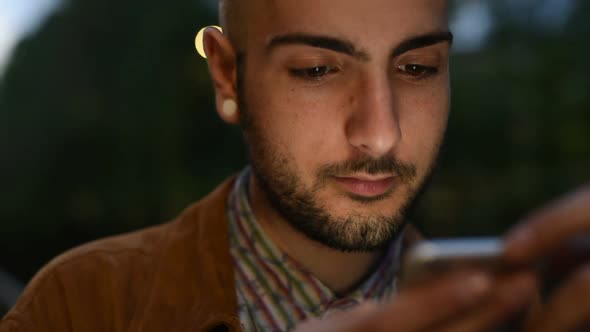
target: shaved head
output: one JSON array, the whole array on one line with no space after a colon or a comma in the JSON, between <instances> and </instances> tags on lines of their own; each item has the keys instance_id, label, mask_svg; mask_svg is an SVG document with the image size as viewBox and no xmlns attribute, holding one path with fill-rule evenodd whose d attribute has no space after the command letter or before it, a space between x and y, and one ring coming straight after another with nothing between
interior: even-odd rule
<instances>
[{"instance_id":1,"label":"shaved head","mask_svg":"<svg viewBox=\"0 0 590 332\"><path fill-rule=\"evenodd\" d=\"M219 0L219 20L224 32L236 47L242 48L245 35L246 35L246 27L243 23L242 17L246 17L245 9L243 5L244 1L242 0ZM246 0L250 2L255 0Z\"/></svg>"}]
</instances>

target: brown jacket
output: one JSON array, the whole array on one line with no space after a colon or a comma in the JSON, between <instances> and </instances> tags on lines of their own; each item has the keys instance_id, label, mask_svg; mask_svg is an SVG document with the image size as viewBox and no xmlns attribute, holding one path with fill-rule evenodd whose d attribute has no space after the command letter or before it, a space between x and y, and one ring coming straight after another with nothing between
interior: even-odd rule
<instances>
[{"instance_id":1,"label":"brown jacket","mask_svg":"<svg viewBox=\"0 0 590 332\"><path fill-rule=\"evenodd\" d=\"M208 196L190 207L172 222L130 234L105 239L85 245L65 253L48 264L32 280L14 308L0 321L0 332L51 331L62 332L97 331L124 331L129 332L144 331L241 331L238 317L235 284L230 254L226 213L226 203L234 178L226 181Z\"/></svg>"},{"instance_id":2,"label":"brown jacket","mask_svg":"<svg viewBox=\"0 0 590 332\"><path fill-rule=\"evenodd\" d=\"M61 255L46 266L35 276L14 308L5 316L0 324L0 332L49 331L63 332L76 331L122 331L240 331L232 265L230 255L225 205L233 180L228 180L207 197L187 209L175 221L138 232L106 239L88 244Z\"/></svg>"}]
</instances>

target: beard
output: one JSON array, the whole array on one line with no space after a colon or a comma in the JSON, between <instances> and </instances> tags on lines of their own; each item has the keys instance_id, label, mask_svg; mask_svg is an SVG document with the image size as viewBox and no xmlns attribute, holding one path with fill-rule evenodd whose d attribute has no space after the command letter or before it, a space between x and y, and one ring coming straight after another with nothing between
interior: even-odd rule
<instances>
[{"instance_id":1,"label":"beard","mask_svg":"<svg viewBox=\"0 0 590 332\"><path fill-rule=\"evenodd\" d=\"M369 252L384 248L400 234L407 222L406 213L413 203L414 191L409 191L405 196L406 198L401 207L391 214L363 214L353 212L345 216L335 216L318 201L318 192L325 187L326 180L319 177L311 188L305 188L297 174L284 161L260 159L259 154L257 159L252 158L251 164L253 173L272 206L291 226L308 237L324 245L337 250L347 252ZM367 198L347 196L353 201L363 204L370 204L376 201L390 198L391 192L374 198ZM358 165L362 164L367 165L382 163L387 159L380 160L353 161ZM392 160L388 159L387 163L393 165ZM371 173L367 174L378 174L382 173Z\"/></svg>"},{"instance_id":2,"label":"beard","mask_svg":"<svg viewBox=\"0 0 590 332\"><path fill-rule=\"evenodd\" d=\"M295 229L307 237L333 249L345 252L370 252L385 248L401 234L407 223L408 212L412 210L428 183L434 168L435 161L421 180L417 182L417 171L414 165L398 161L395 157L389 155L378 159L367 157L323 166L316 171L315 180L311 186L305 186L292 160L279 145L268 139L256 125L256 121L249 119L250 123L244 131L252 173L275 211ZM405 190L398 208L389 214L351 212L343 216L336 216L323 205L318 197L320 192L326 188L331 178L360 172L372 175L395 174L399 181L387 193L374 197L366 197L349 194L341 196L361 205L368 205L388 199L398 190Z\"/></svg>"},{"instance_id":3,"label":"beard","mask_svg":"<svg viewBox=\"0 0 590 332\"><path fill-rule=\"evenodd\" d=\"M370 252L385 248L402 233L407 223L407 216L425 190L437 163L440 147L436 147L434 160L419 180L416 165L399 161L394 156L388 155L377 159L366 156L353 160L321 166L316 172L313 185L305 187L293 160L277 142L268 137L248 110L244 97L241 75L238 75L238 81L240 120L245 139L252 172L272 208L295 229L307 237L333 249L345 252ZM349 194L343 196L358 204L368 205L390 198L396 190L405 190L402 200L396 210L388 214L352 212L344 216L336 216L320 202L318 195L326 186L332 177L363 172L370 175L395 174L399 181L387 193L374 197L366 197Z\"/></svg>"}]
</instances>

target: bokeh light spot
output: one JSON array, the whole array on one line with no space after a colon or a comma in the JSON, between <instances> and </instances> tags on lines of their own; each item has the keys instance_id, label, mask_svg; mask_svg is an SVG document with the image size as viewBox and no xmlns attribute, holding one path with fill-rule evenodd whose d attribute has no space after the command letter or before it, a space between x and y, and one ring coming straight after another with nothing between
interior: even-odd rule
<instances>
[{"instance_id":1,"label":"bokeh light spot","mask_svg":"<svg viewBox=\"0 0 590 332\"><path fill-rule=\"evenodd\" d=\"M199 31L195 39L195 46L197 51L202 57L206 59L207 57L204 49L204 45L203 41L204 33L206 29L212 27L218 29L221 33L224 30L220 27L215 25L211 25L203 28Z\"/></svg>"}]
</instances>

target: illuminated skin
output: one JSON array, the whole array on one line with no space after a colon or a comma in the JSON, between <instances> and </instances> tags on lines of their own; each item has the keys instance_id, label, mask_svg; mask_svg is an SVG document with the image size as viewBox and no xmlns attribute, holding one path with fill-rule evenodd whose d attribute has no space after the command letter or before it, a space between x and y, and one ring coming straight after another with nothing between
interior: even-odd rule
<instances>
[{"instance_id":1,"label":"illuminated skin","mask_svg":"<svg viewBox=\"0 0 590 332\"><path fill-rule=\"evenodd\" d=\"M252 125L244 128L254 169L266 176L271 188L283 188L287 179L281 183L281 176L287 172L296 178L295 191L311 193L314 204L328 214L333 230L349 222L343 234L352 236L347 242L352 253L314 241L293 226L296 221L286 219L269 200L258 176L252 176L250 189L253 208L259 222L275 243L335 289L344 291L360 279L379 254L378 247L392 238L383 231L385 222L397 230L402 222L401 209L409 204L431 170L445 131L449 110L449 88L448 61L450 42L445 39L448 28L445 2L438 0L403 1L379 0L360 1L351 0L339 1L337 7L332 0L311 1L289 0L275 1L254 1L248 9L247 38L239 43L244 47L237 51L244 54L242 90L237 90L236 49L219 33L210 28L204 36L219 106L227 99L240 99L244 113L231 117L220 109L220 115L229 123L237 123L240 116ZM328 166L363 160L381 160L394 159L405 166L371 174L366 170L342 169L320 179L319 171ZM363 225L372 225L370 234L375 240L369 250L354 250L355 241L363 237ZM332 38L349 43L354 50L332 42ZM341 268L326 267L327 258ZM426 36L421 43L405 43ZM329 38L329 43L318 41L316 37ZM339 277L343 271L348 273L346 278Z\"/></svg>"},{"instance_id":2,"label":"illuminated skin","mask_svg":"<svg viewBox=\"0 0 590 332\"><path fill-rule=\"evenodd\" d=\"M318 169L328 164L340 163L369 156L375 158L393 156L398 160L415 166L417 175L410 183L395 183L396 189L386 198L367 205L349 198L350 193L365 197L379 196L388 190L391 184L360 180L387 180L397 174L368 175L364 172L339 174L341 181L332 178L314 197L334 218L342 218L354 214L365 216L378 215L394 215L408 200L411 192L417 190L432 164L445 130L449 110L448 43L441 42L430 47L411 51L394 58L389 57L399 44L411 38L447 30L446 9L441 1L384 1L340 1L336 7L333 1L275 1L257 24L251 26L246 48L245 79L244 91L249 113L275 151L281 154L297 174L304 188L312 188L318 179ZM272 38L293 33L300 33L338 38L349 41L365 54L356 57L320 48L299 44L278 46L269 50L268 45ZM415 78L409 69L402 73L400 67L413 64L436 68L439 74L431 75L427 72Z\"/></svg>"}]
</instances>

